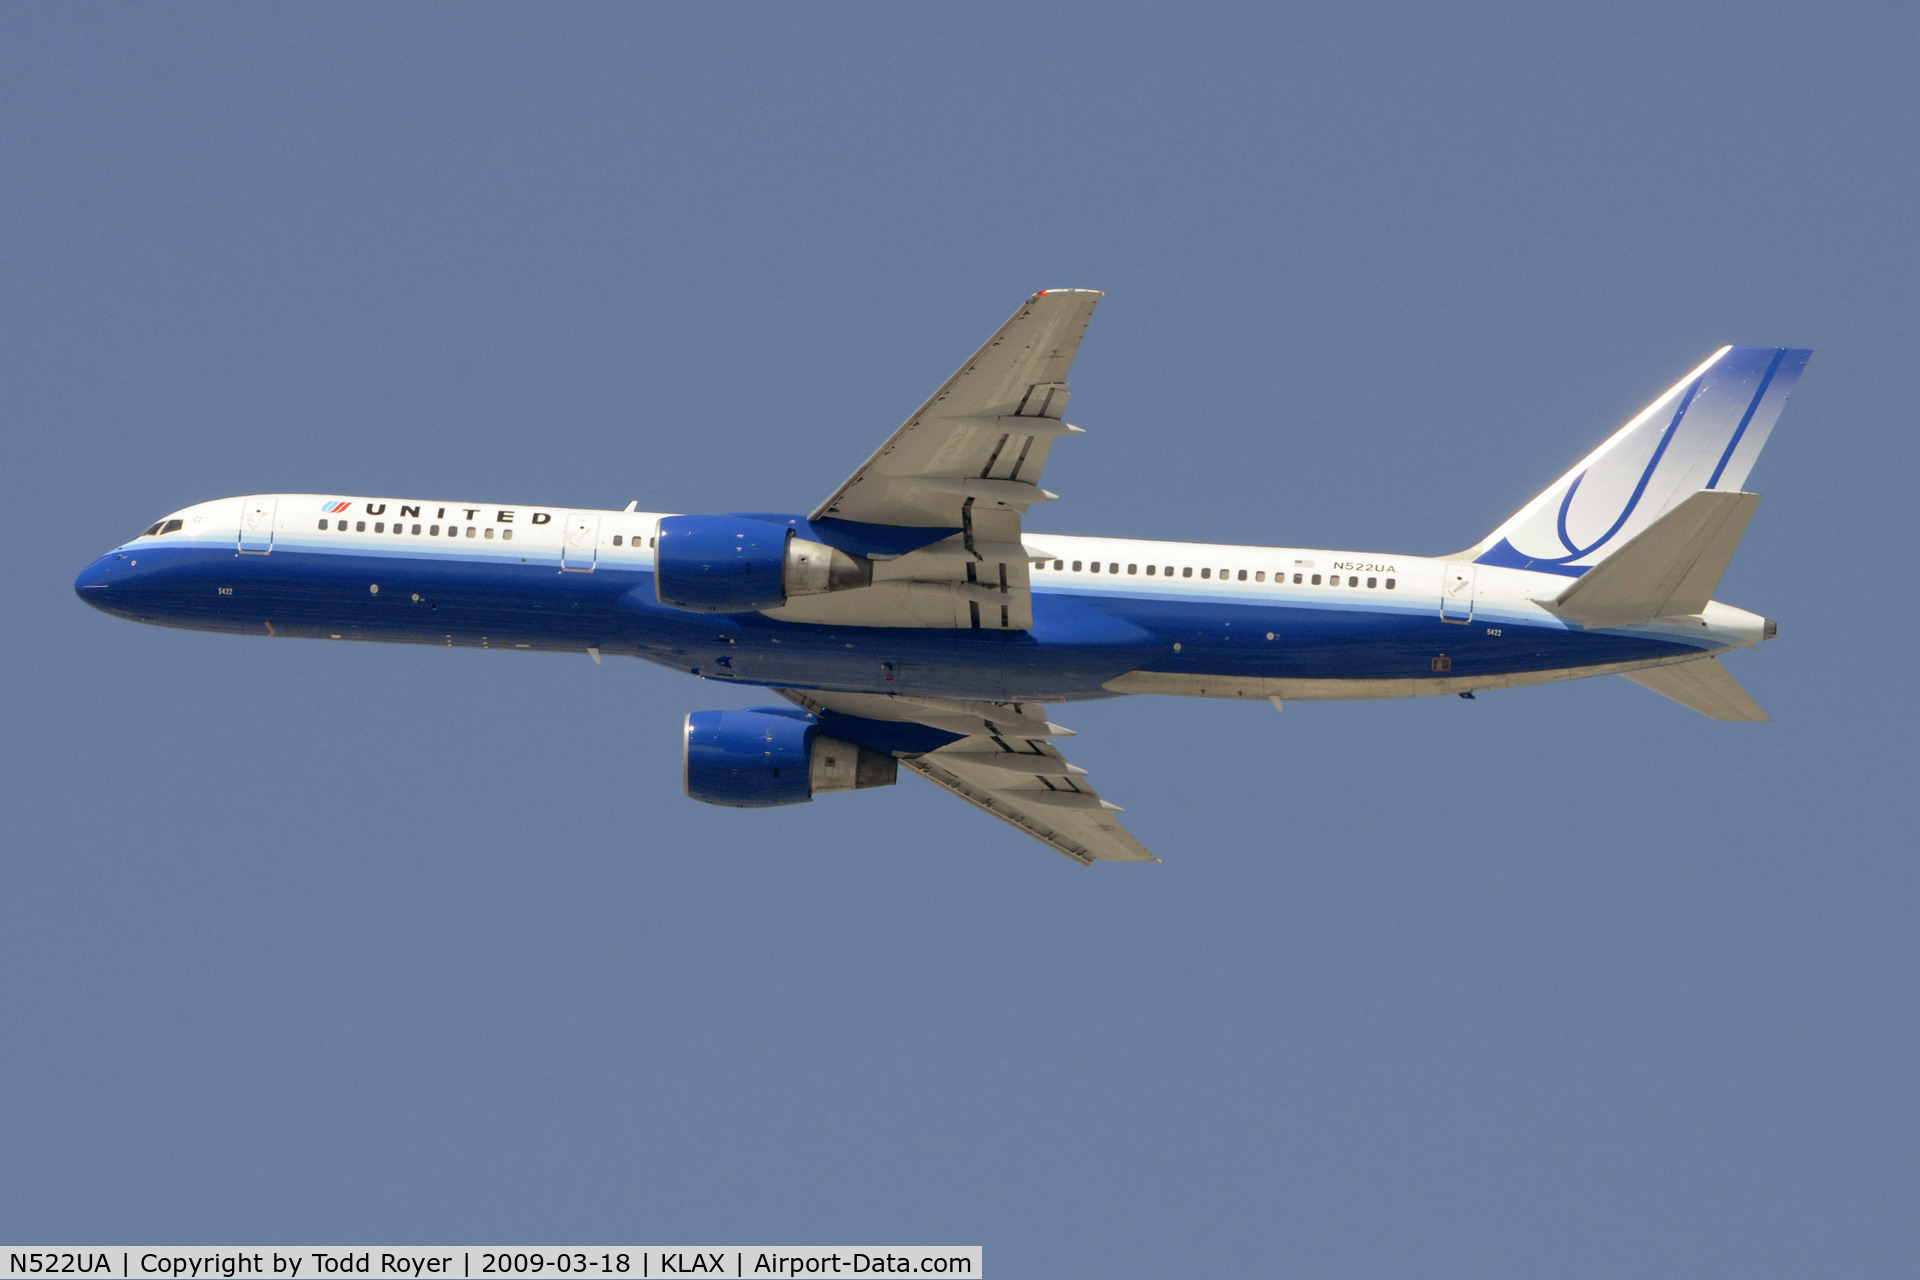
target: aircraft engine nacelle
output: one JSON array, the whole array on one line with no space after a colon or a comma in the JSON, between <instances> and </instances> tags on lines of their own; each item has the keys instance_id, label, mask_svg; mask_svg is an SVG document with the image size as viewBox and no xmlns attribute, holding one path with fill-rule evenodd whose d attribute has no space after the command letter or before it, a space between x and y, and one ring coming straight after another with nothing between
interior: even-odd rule
<instances>
[{"instance_id":1,"label":"aircraft engine nacelle","mask_svg":"<svg viewBox=\"0 0 1920 1280\"><path fill-rule=\"evenodd\" d=\"M656 542L655 588L659 602L674 608L707 613L744 613L777 607L791 597L869 586L873 577L871 561L798 536L787 526L733 516L671 516L661 519Z\"/></svg>"},{"instance_id":2,"label":"aircraft engine nacelle","mask_svg":"<svg viewBox=\"0 0 1920 1280\"><path fill-rule=\"evenodd\" d=\"M707 711L690 714L685 721L685 785L688 796L707 803L743 808L776 806L810 801L816 793L893 785L897 779L897 762L894 757L820 734L817 717L797 708L768 707L737 711Z\"/></svg>"}]
</instances>

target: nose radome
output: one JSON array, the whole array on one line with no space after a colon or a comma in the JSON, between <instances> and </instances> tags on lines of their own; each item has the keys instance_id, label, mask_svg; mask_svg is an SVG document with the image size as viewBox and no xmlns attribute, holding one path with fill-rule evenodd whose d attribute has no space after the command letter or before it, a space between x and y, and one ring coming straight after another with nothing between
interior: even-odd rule
<instances>
[{"instance_id":1,"label":"nose radome","mask_svg":"<svg viewBox=\"0 0 1920 1280\"><path fill-rule=\"evenodd\" d=\"M103 606L112 593L112 585L116 569L124 566L126 562L116 554L111 553L97 559L86 567L75 579L74 588L80 598L96 606Z\"/></svg>"}]
</instances>

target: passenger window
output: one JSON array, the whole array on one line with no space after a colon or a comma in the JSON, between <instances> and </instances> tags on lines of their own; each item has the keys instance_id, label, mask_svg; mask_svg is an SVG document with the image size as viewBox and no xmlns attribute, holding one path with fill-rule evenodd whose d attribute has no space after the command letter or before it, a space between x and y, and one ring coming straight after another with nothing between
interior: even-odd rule
<instances>
[{"instance_id":1,"label":"passenger window","mask_svg":"<svg viewBox=\"0 0 1920 1280\"><path fill-rule=\"evenodd\" d=\"M1294 573L1292 579L1293 583L1297 585L1301 584L1303 580L1303 575L1299 573Z\"/></svg>"},{"instance_id":2,"label":"passenger window","mask_svg":"<svg viewBox=\"0 0 1920 1280\"><path fill-rule=\"evenodd\" d=\"M385 524L384 520L379 522L376 522L374 531L377 533L385 533Z\"/></svg>"},{"instance_id":3,"label":"passenger window","mask_svg":"<svg viewBox=\"0 0 1920 1280\"><path fill-rule=\"evenodd\" d=\"M502 530L502 541L512 540L514 531L510 528Z\"/></svg>"},{"instance_id":4,"label":"passenger window","mask_svg":"<svg viewBox=\"0 0 1920 1280\"><path fill-rule=\"evenodd\" d=\"M318 528L322 531L326 531L329 527L329 521L323 518L319 522Z\"/></svg>"},{"instance_id":5,"label":"passenger window","mask_svg":"<svg viewBox=\"0 0 1920 1280\"><path fill-rule=\"evenodd\" d=\"M493 527L487 527L484 532L484 537L487 539L492 539L495 535L495 531Z\"/></svg>"},{"instance_id":6,"label":"passenger window","mask_svg":"<svg viewBox=\"0 0 1920 1280\"><path fill-rule=\"evenodd\" d=\"M1320 585L1322 581L1322 576L1319 574L1313 574L1311 578L1311 585Z\"/></svg>"},{"instance_id":7,"label":"passenger window","mask_svg":"<svg viewBox=\"0 0 1920 1280\"><path fill-rule=\"evenodd\" d=\"M1099 573L1101 570L1100 562L1091 562L1090 567L1090 571L1094 573Z\"/></svg>"},{"instance_id":8,"label":"passenger window","mask_svg":"<svg viewBox=\"0 0 1920 1280\"><path fill-rule=\"evenodd\" d=\"M355 531L358 532L364 532L366 527L366 522L364 520L356 522Z\"/></svg>"},{"instance_id":9,"label":"passenger window","mask_svg":"<svg viewBox=\"0 0 1920 1280\"><path fill-rule=\"evenodd\" d=\"M440 532L440 527L437 523L430 526L429 532L430 536L439 536Z\"/></svg>"},{"instance_id":10,"label":"passenger window","mask_svg":"<svg viewBox=\"0 0 1920 1280\"><path fill-rule=\"evenodd\" d=\"M1256 571L1253 579L1257 582L1265 582L1265 571Z\"/></svg>"},{"instance_id":11,"label":"passenger window","mask_svg":"<svg viewBox=\"0 0 1920 1280\"><path fill-rule=\"evenodd\" d=\"M617 547L623 545L623 540L622 535L615 534L612 539L612 545Z\"/></svg>"},{"instance_id":12,"label":"passenger window","mask_svg":"<svg viewBox=\"0 0 1920 1280\"><path fill-rule=\"evenodd\" d=\"M1184 578L1192 578L1192 567L1188 566L1181 569L1181 576Z\"/></svg>"},{"instance_id":13,"label":"passenger window","mask_svg":"<svg viewBox=\"0 0 1920 1280\"><path fill-rule=\"evenodd\" d=\"M1368 577L1366 586L1370 589L1375 589L1378 583L1378 579L1374 577Z\"/></svg>"},{"instance_id":14,"label":"passenger window","mask_svg":"<svg viewBox=\"0 0 1920 1280\"><path fill-rule=\"evenodd\" d=\"M1127 574L1132 575L1137 574L1138 567L1137 564L1129 564L1127 567Z\"/></svg>"},{"instance_id":15,"label":"passenger window","mask_svg":"<svg viewBox=\"0 0 1920 1280\"><path fill-rule=\"evenodd\" d=\"M1359 585L1359 580L1358 576L1349 576L1347 584L1350 588L1357 588Z\"/></svg>"},{"instance_id":16,"label":"passenger window","mask_svg":"<svg viewBox=\"0 0 1920 1280\"><path fill-rule=\"evenodd\" d=\"M1204 579L1211 578L1211 569L1207 567L1203 567L1200 572L1200 576Z\"/></svg>"},{"instance_id":17,"label":"passenger window","mask_svg":"<svg viewBox=\"0 0 1920 1280\"><path fill-rule=\"evenodd\" d=\"M1073 572L1081 572L1083 567L1083 562L1075 560L1072 565Z\"/></svg>"},{"instance_id":18,"label":"passenger window","mask_svg":"<svg viewBox=\"0 0 1920 1280\"><path fill-rule=\"evenodd\" d=\"M1162 572L1163 576L1173 576L1174 570L1174 566L1165 566Z\"/></svg>"},{"instance_id":19,"label":"passenger window","mask_svg":"<svg viewBox=\"0 0 1920 1280\"><path fill-rule=\"evenodd\" d=\"M1054 560L1052 564L1052 569L1055 571L1064 571L1064 561L1060 560Z\"/></svg>"},{"instance_id":20,"label":"passenger window","mask_svg":"<svg viewBox=\"0 0 1920 1280\"><path fill-rule=\"evenodd\" d=\"M1391 590L1395 589L1396 583L1394 578L1387 578L1385 582L1386 589Z\"/></svg>"},{"instance_id":21,"label":"passenger window","mask_svg":"<svg viewBox=\"0 0 1920 1280\"><path fill-rule=\"evenodd\" d=\"M1155 576L1157 568L1156 565L1149 564L1146 568L1146 574L1149 576Z\"/></svg>"},{"instance_id":22,"label":"passenger window","mask_svg":"<svg viewBox=\"0 0 1920 1280\"><path fill-rule=\"evenodd\" d=\"M417 524L412 525L411 532L412 535L417 536L422 532L421 525Z\"/></svg>"},{"instance_id":23,"label":"passenger window","mask_svg":"<svg viewBox=\"0 0 1920 1280\"><path fill-rule=\"evenodd\" d=\"M1108 569L1109 573L1113 573L1117 574L1119 571L1119 565L1116 563L1109 563Z\"/></svg>"},{"instance_id":24,"label":"passenger window","mask_svg":"<svg viewBox=\"0 0 1920 1280\"><path fill-rule=\"evenodd\" d=\"M466 536L470 539L476 537L476 531L475 527L469 526L466 530Z\"/></svg>"},{"instance_id":25,"label":"passenger window","mask_svg":"<svg viewBox=\"0 0 1920 1280\"><path fill-rule=\"evenodd\" d=\"M1246 581L1248 577L1248 572L1243 569L1238 571L1237 576L1237 581Z\"/></svg>"}]
</instances>

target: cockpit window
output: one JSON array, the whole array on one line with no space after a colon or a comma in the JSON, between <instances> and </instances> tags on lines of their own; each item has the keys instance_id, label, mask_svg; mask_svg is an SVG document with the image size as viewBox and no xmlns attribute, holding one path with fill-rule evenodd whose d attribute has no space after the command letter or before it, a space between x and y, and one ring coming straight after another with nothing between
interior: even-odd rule
<instances>
[{"instance_id":1,"label":"cockpit window","mask_svg":"<svg viewBox=\"0 0 1920 1280\"><path fill-rule=\"evenodd\" d=\"M165 521L163 526L159 530L160 535L179 531L183 526L183 520L176 518Z\"/></svg>"},{"instance_id":2,"label":"cockpit window","mask_svg":"<svg viewBox=\"0 0 1920 1280\"><path fill-rule=\"evenodd\" d=\"M140 536L153 536L158 534L162 529L165 522L160 521L155 523L144 531Z\"/></svg>"}]
</instances>

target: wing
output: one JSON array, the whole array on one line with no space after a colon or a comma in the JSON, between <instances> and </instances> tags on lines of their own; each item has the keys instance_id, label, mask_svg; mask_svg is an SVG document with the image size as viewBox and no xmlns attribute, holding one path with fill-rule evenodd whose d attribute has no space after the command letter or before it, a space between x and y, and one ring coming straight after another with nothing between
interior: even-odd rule
<instances>
[{"instance_id":1,"label":"wing","mask_svg":"<svg viewBox=\"0 0 1920 1280\"><path fill-rule=\"evenodd\" d=\"M960 737L933 750L900 756L905 767L1086 866L1096 861L1157 861L1114 816L1121 809L1100 797L1087 781L1087 771L1067 762L1049 739L1072 736L1071 731L1047 721L1042 704L981 702L780 689L783 696L816 713L837 715L829 732L857 741L858 729L847 728L848 719L924 725Z\"/></svg>"},{"instance_id":2,"label":"wing","mask_svg":"<svg viewBox=\"0 0 1920 1280\"><path fill-rule=\"evenodd\" d=\"M1037 484L1054 440L1080 431L1062 421L1068 397L1066 378L1100 293L1092 290L1046 290L1033 296L809 518L959 531L929 547L877 565L872 591L791 602L779 615L796 621L1013 630L1031 627L1028 565L1045 551L1024 545L1021 518L1031 505L1055 497Z\"/></svg>"},{"instance_id":3,"label":"wing","mask_svg":"<svg viewBox=\"0 0 1920 1280\"><path fill-rule=\"evenodd\" d=\"M1037 484L1053 439L1076 431L1062 422L1068 396L1066 378L1101 292L1089 290L1045 290L1033 296L868 459L811 517L921 527L960 527L966 507L1019 513L1032 503L1051 498Z\"/></svg>"}]
</instances>

